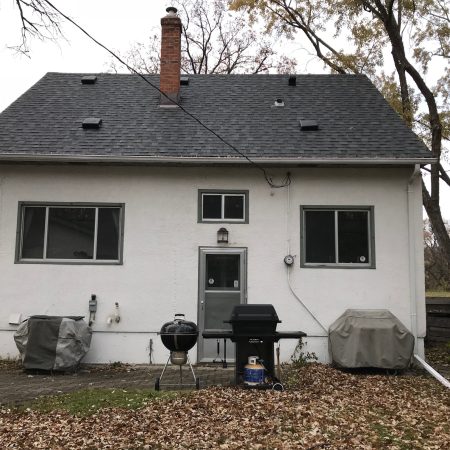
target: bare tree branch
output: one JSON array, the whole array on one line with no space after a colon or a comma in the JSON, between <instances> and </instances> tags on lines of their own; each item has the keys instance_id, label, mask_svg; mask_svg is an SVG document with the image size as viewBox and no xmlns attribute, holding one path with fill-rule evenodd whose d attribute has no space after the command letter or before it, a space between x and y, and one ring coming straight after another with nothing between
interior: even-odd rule
<instances>
[{"instance_id":1,"label":"bare tree branch","mask_svg":"<svg viewBox=\"0 0 450 450\"><path fill-rule=\"evenodd\" d=\"M178 8L183 27L182 36L182 70L187 73L199 74L203 73L218 74L243 73L258 73L272 71L294 72L296 63L294 59L284 55L279 55L272 48L274 43L263 32L252 29L248 21L242 13L232 13L228 11L228 0L176 0L172 3ZM158 64L153 64L160 57L155 50L160 44L159 35L155 34L148 46L152 51L145 51L145 44L136 43L124 57L133 68L145 69L148 65L151 73L158 72ZM144 59L152 60L152 64L143 64ZM111 64L114 70L115 65Z\"/></svg>"},{"instance_id":2,"label":"bare tree branch","mask_svg":"<svg viewBox=\"0 0 450 450\"><path fill-rule=\"evenodd\" d=\"M54 40L58 37L63 37L61 30L61 19L45 0L13 0L17 7L21 25L21 42L17 45L10 47L21 53L25 54L29 54L29 39L36 38L42 40Z\"/></svg>"}]
</instances>

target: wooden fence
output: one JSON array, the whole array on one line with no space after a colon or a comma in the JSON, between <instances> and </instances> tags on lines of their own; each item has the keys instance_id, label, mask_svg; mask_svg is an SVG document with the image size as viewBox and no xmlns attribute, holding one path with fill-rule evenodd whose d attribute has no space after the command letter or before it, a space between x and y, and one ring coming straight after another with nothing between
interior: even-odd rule
<instances>
[{"instance_id":1,"label":"wooden fence","mask_svg":"<svg viewBox=\"0 0 450 450\"><path fill-rule=\"evenodd\" d=\"M426 309L427 331L427 339L430 341L450 341L450 297L426 297Z\"/></svg>"}]
</instances>

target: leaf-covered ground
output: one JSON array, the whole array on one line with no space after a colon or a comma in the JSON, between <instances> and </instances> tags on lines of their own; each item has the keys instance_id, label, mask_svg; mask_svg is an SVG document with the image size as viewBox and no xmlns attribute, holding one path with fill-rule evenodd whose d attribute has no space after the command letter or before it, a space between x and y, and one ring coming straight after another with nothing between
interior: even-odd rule
<instances>
[{"instance_id":1,"label":"leaf-covered ground","mask_svg":"<svg viewBox=\"0 0 450 450\"><path fill-rule=\"evenodd\" d=\"M46 413L33 410L1 410L0 415L0 449L7 449L220 449L414 449L450 449L450 392L433 379L426 376L358 375L341 372L325 365L311 364L298 370L296 387L285 392L253 391L231 388L211 388L171 398L154 399L140 409L104 408L89 416L77 416L61 410Z\"/></svg>"},{"instance_id":2,"label":"leaf-covered ground","mask_svg":"<svg viewBox=\"0 0 450 450\"><path fill-rule=\"evenodd\" d=\"M426 359L433 367L436 366L439 368L442 367L446 369L450 369L450 341L448 342L432 342L427 344L426 351Z\"/></svg>"}]
</instances>

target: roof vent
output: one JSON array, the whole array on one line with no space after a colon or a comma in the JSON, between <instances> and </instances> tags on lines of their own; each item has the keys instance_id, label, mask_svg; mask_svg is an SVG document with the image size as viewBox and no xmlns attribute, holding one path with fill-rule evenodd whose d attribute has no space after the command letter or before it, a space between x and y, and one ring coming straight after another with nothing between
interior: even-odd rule
<instances>
[{"instance_id":1,"label":"roof vent","mask_svg":"<svg viewBox=\"0 0 450 450\"><path fill-rule=\"evenodd\" d=\"M303 131L309 131L318 130L319 128L318 123L316 120L308 119L300 119L300 129Z\"/></svg>"},{"instance_id":2,"label":"roof vent","mask_svg":"<svg viewBox=\"0 0 450 450\"><path fill-rule=\"evenodd\" d=\"M289 75L288 85L291 86L296 86L296 77L295 75L291 75L290 77Z\"/></svg>"},{"instance_id":3,"label":"roof vent","mask_svg":"<svg viewBox=\"0 0 450 450\"><path fill-rule=\"evenodd\" d=\"M97 80L97 76L93 75L86 75L81 78L81 83L84 84L95 84Z\"/></svg>"},{"instance_id":4,"label":"roof vent","mask_svg":"<svg viewBox=\"0 0 450 450\"><path fill-rule=\"evenodd\" d=\"M100 118L95 118L91 117L83 120L82 125L83 128L86 129L99 129L102 123L102 119Z\"/></svg>"},{"instance_id":5,"label":"roof vent","mask_svg":"<svg viewBox=\"0 0 450 450\"><path fill-rule=\"evenodd\" d=\"M185 76L181 76L183 77L180 77L180 85L189 85L189 77Z\"/></svg>"},{"instance_id":6,"label":"roof vent","mask_svg":"<svg viewBox=\"0 0 450 450\"><path fill-rule=\"evenodd\" d=\"M278 97L275 101L274 106L277 107L281 107L285 106L283 99L279 98Z\"/></svg>"}]
</instances>

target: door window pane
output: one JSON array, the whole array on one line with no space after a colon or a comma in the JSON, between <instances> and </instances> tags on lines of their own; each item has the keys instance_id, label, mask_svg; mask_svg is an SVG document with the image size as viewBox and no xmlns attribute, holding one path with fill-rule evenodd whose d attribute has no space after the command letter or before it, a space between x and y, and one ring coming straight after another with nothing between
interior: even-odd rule
<instances>
[{"instance_id":1,"label":"door window pane","mask_svg":"<svg viewBox=\"0 0 450 450\"><path fill-rule=\"evenodd\" d=\"M43 257L45 226L45 207L25 207L23 214L22 237L22 246L21 257L24 258L44 258Z\"/></svg>"},{"instance_id":2,"label":"door window pane","mask_svg":"<svg viewBox=\"0 0 450 450\"><path fill-rule=\"evenodd\" d=\"M231 329L231 324L224 323L225 320L229 320L234 306L240 304L241 295L240 292L233 292L221 293L210 292L205 294L205 329L214 329L218 330Z\"/></svg>"},{"instance_id":3,"label":"door window pane","mask_svg":"<svg viewBox=\"0 0 450 450\"><path fill-rule=\"evenodd\" d=\"M338 211L338 232L339 254L339 263L368 263L369 261L368 217L368 212L364 211Z\"/></svg>"},{"instance_id":4,"label":"door window pane","mask_svg":"<svg viewBox=\"0 0 450 450\"><path fill-rule=\"evenodd\" d=\"M220 219L222 214L221 202L222 202L222 195L203 195L203 219Z\"/></svg>"},{"instance_id":5,"label":"door window pane","mask_svg":"<svg viewBox=\"0 0 450 450\"><path fill-rule=\"evenodd\" d=\"M119 256L119 250L120 208L98 208L98 215L97 240L97 259L104 260L117 260Z\"/></svg>"},{"instance_id":6,"label":"door window pane","mask_svg":"<svg viewBox=\"0 0 450 450\"><path fill-rule=\"evenodd\" d=\"M62 259L93 259L95 220L95 208L68 208L49 208L47 254L47 258Z\"/></svg>"},{"instance_id":7,"label":"door window pane","mask_svg":"<svg viewBox=\"0 0 450 450\"><path fill-rule=\"evenodd\" d=\"M244 197L236 195L232 196L224 195L224 219L244 219Z\"/></svg>"},{"instance_id":8,"label":"door window pane","mask_svg":"<svg viewBox=\"0 0 450 450\"><path fill-rule=\"evenodd\" d=\"M335 246L335 224L334 211L326 211L318 210L316 211L305 211L305 251L306 249L305 261L309 263L336 263Z\"/></svg>"},{"instance_id":9,"label":"door window pane","mask_svg":"<svg viewBox=\"0 0 450 450\"><path fill-rule=\"evenodd\" d=\"M240 288L239 269L240 265L240 255L210 254L206 254L206 284L205 289L234 289L239 290Z\"/></svg>"}]
</instances>

